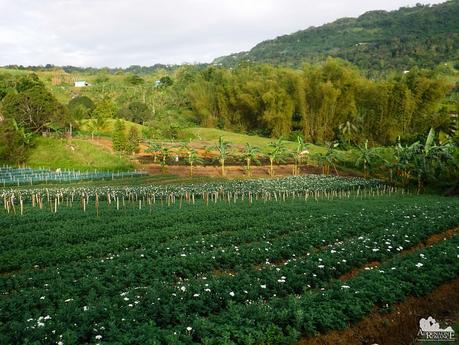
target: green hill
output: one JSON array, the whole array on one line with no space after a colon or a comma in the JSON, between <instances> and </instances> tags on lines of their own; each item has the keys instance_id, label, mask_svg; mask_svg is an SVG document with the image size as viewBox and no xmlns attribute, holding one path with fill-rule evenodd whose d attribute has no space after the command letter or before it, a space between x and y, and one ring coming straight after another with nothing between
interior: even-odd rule
<instances>
[{"instance_id":1,"label":"green hill","mask_svg":"<svg viewBox=\"0 0 459 345\"><path fill-rule=\"evenodd\" d=\"M370 11L357 18L343 18L331 23L318 27L313 27L288 35L281 36L274 39L262 42L249 51L235 54L217 59L213 63L231 66L247 60L259 62L296 66L305 61L313 62L321 61L328 56L343 58L366 70L386 71L390 69L405 70L414 66L425 67L433 67L443 62L452 61L459 62L459 0L452 0L441 4L432 6L424 6L420 5L410 8L401 8L396 11Z\"/></svg>"}]
</instances>

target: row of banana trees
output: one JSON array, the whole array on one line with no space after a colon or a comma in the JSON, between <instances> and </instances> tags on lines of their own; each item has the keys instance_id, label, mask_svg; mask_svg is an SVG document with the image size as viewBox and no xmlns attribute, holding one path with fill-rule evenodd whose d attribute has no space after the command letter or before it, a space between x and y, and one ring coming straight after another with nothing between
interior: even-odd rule
<instances>
[{"instance_id":1,"label":"row of banana trees","mask_svg":"<svg viewBox=\"0 0 459 345\"><path fill-rule=\"evenodd\" d=\"M442 179L452 180L459 175L458 150L452 143L440 144L435 142L436 133L432 128L424 142L416 142L410 145L404 146L399 142L389 150L391 154L381 155L381 149L369 147L368 141L351 154L345 154L339 147L339 143L327 143L324 152L310 154L307 143L299 136L294 148L289 148L283 140L279 139L268 144L269 149L266 153L262 153L259 147L247 143L242 150L236 151L231 143L220 137L216 145L206 147L203 154L199 155L197 150L191 146L191 142L174 148L151 141L146 151L154 156L154 162L160 162L163 171L166 170L168 159L173 153L182 156L189 166L190 175L193 176L193 168L197 165L203 164L203 157L213 156L217 159L220 165L222 177L226 175L225 164L230 157L236 156L245 161L247 176L252 176L252 166L260 163L261 159L269 161L269 175L275 176L274 167L288 160L293 163L292 175L299 175L302 165L312 161L321 168L323 174L328 175L332 173L339 175L338 168L351 164L353 169L358 168L366 178L376 176L385 178L392 183L396 183L406 186L413 183L417 185L418 190L422 190L426 183L435 182Z\"/></svg>"},{"instance_id":2,"label":"row of banana trees","mask_svg":"<svg viewBox=\"0 0 459 345\"><path fill-rule=\"evenodd\" d=\"M456 184L459 180L459 163L458 158L459 152L457 146L450 142L441 144L435 142L436 133L432 127L424 143L420 141L404 146L399 142L395 145L389 158L385 158L379 153L377 149L368 147L368 141L362 146L358 146L358 156L355 163L356 167L361 169L366 178L376 173L385 174L388 181L406 186L414 183L417 187L418 191L422 191L427 184L441 184L442 182L451 181Z\"/></svg>"},{"instance_id":3,"label":"row of banana trees","mask_svg":"<svg viewBox=\"0 0 459 345\"><path fill-rule=\"evenodd\" d=\"M309 153L307 149L307 145L301 137L298 137L296 146L294 150L289 150L286 145L285 141L279 139L268 144L270 150L264 155L260 148L249 143L246 143L242 151L234 151L232 143L220 137L216 145L209 146L205 148L203 156L207 157L211 156L213 152L220 165L222 177L226 175L225 164L230 157L237 156L243 159L246 165L246 171L248 176L252 176L252 166L255 164L260 164L260 160L264 157L269 160L269 174L274 177L274 165L282 163L288 158L293 158L294 162L293 171L293 175L299 175L300 171L300 167L306 160ZM155 163L160 163L163 172L166 170L168 159L172 154L179 155L184 158L189 166L191 177L193 174L193 168L197 165L202 164L203 160L196 149L192 147L191 142L172 148L166 145L162 145L156 142L150 141L145 152L153 155Z\"/></svg>"}]
</instances>

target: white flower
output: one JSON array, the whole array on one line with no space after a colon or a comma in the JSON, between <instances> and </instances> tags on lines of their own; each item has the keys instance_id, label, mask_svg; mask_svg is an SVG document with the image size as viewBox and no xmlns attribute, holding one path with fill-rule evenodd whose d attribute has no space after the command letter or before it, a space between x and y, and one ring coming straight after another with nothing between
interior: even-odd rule
<instances>
[{"instance_id":1,"label":"white flower","mask_svg":"<svg viewBox=\"0 0 459 345\"><path fill-rule=\"evenodd\" d=\"M266 285L261 285L259 286L263 289L266 289Z\"/></svg>"},{"instance_id":2,"label":"white flower","mask_svg":"<svg viewBox=\"0 0 459 345\"><path fill-rule=\"evenodd\" d=\"M102 339L102 336L101 335L97 335L96 334L95 339L98 340Z\"/></svg>"},{"instance_id":3,"label":"white flower","mask_svg":"<svg viewBox=\"0 0 459 345\"><path fill-rule=\"evenodd\" d=\"M84 306L83 309L85 311L89 310L89 307L88 306Z\"/></svg>"},{"instance_id":4,"label":"white flower","mask_svg":"<svg viewBox=\"0 0 459 345\"><path fill-rule=\"evenodd\" d=\"M186 330L190 332L192 329L193 328L189 326L185 329L188 329Z\"/></svg>"},{"instance_id":5,"label":"white flower","mask_svg":"<svg viewBox=\"0 0 459 345\"><path fill-rule=\"evenodd\" d=\"M231 291L229 294L230 296L234 297L235 295L235 293Z\"/></svg>"},{"instance_id":6,"label":"white flower","mask_svg":"<svg viewBox=\"0 0 459 345\"><path fill-rule=\"evenodd\" d=\"M423 266L423 264L421 263L417 263L416 266L417 267L419 268Z\"/></svg>"},{"instance_id":7,"label":"white flower","mask_svg":"<svg viewBox=\"0 0 459 345\"><path fill-rule=\"evenodd\" d=\"M343 289L349 289L350 287L351 286L344 285L340 287Z\"/></svg>"},{"instance_id":8,"label":"white flower","mask_svg":"<svg viewBox=\"0 0 459 345\"><path fill-rule=\"evenodd\" d=\"M71 299L67 299L63 302L67 303L71 301L73 301L73 299L69 298Z\"/></svg>"},{"instance_id":9,"label":"white flower","mask_svg":"<svg viewBox=\"0 0 459 345\"><path fill-rule=\"evenodd\" d=\"M124 301L129 301L129 298L128 297L124 297Z\"/></svg>"},{"instance_id":10,"label":"white flower","mask_svg":"<svg viewBox=\"0 0 459 345\"><path fill-rule=\"evenodd\" d=\"M63 345L65 344L61 341L60 341L56 344L59 345Z\"/></svg>"},{"instance_id":11,"label":"white flower","mask_svg":"<svg viewBox=\"0 0 459 345\"><path fill-rule=\"evenodd\" d=\"M318 268L322 268L321 269L325 267L324 265L318 265Z\"/></svg>"},{"instance_id":12,"label":"white flower","mask_svg":"<svg viewBox=\"0 0 459 345\"><path fill-rule=\"evenodd\" d=\"M206 292L211 292L211 289L207 288L203 290Z\"/></svg>"},{"instance_id":13,"label":"white flower","mask_svg":"<svg viewBox=\"0 0 459 345\"><path fill-rule=\"evenodd\" d=\"M45 298L45 296L41 296L40 299L40 300L44 300Z\"/></svg>"},{"instance_id":14,"label":"white flower","mask_svg":"<svg viewBox=\"0 0 459 345\"><path fill-rule=\"evenodd\" d=\"M180 288L183 292L186 291L186 287L184 286L183 286Z\"/></svg>"},{"instance_id":15,"label":"white flower","mask_svg":"<svg viewBox=\"0 0 459 345\"><path fill-rule=\"evenodd\" d=\"M192 296L195 297L199 297L201 295L196 293Z\"/></svg>"}]
</instances>

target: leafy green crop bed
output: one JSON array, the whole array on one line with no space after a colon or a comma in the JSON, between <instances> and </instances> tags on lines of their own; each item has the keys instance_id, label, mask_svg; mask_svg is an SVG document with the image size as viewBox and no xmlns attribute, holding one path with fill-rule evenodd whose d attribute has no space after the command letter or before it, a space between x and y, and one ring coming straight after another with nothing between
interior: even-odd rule
<instances>
[{"instance_id":1,"label":"leafy green crop bed","mask_svg":"<svg viewBox=\"0 0 459 345\"><path fill-rule=\"evenodd\" d=\"M202 200L186 205L156 206L154 210L133 208L120 210L101 203L98 218L93 210L84 213L77 208L62 208L58 213L32 208L23 216L6 215L0 219L0 344L204 344L294 344L300 336L341 328L364 317L375 305L386 308L409 295L422 295L444 282L459 275L459 236L405 255L405 250L412 248L432 235L459 225L459 199L430 196L396 196L364 199L344 199L309 201L298 199L282 202L255 200L250 206L246 203L216 203L209 206ZM344 283L336 278L374 260L382 263L379 269L364 271Z\"/></svg>"}]
</instances>

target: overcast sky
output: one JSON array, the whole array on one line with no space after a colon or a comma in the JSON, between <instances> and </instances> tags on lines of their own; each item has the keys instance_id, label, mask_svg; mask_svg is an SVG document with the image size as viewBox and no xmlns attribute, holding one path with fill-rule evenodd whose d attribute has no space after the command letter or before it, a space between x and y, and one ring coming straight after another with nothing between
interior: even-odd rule
<instances>
[{"instance_id":1,"label":"overcast sky","mask_svg":"<svg viewBox=\"0 0 459 345\"><path fill-rule=\"evenodd\" d=\"M417 3L430 4L439 3L444 1L400 0L164 0L0 0L0 65L14 64L31 65L47 64L103 67L125 67L131 65L152 65L156 63L173 64L201 62L209 62L220 56L249 49L261 41L326 23L345 16L357 16L369 10L383 9L392 10L404 6L412 6Z\"/></svg>"}]
</instances>

